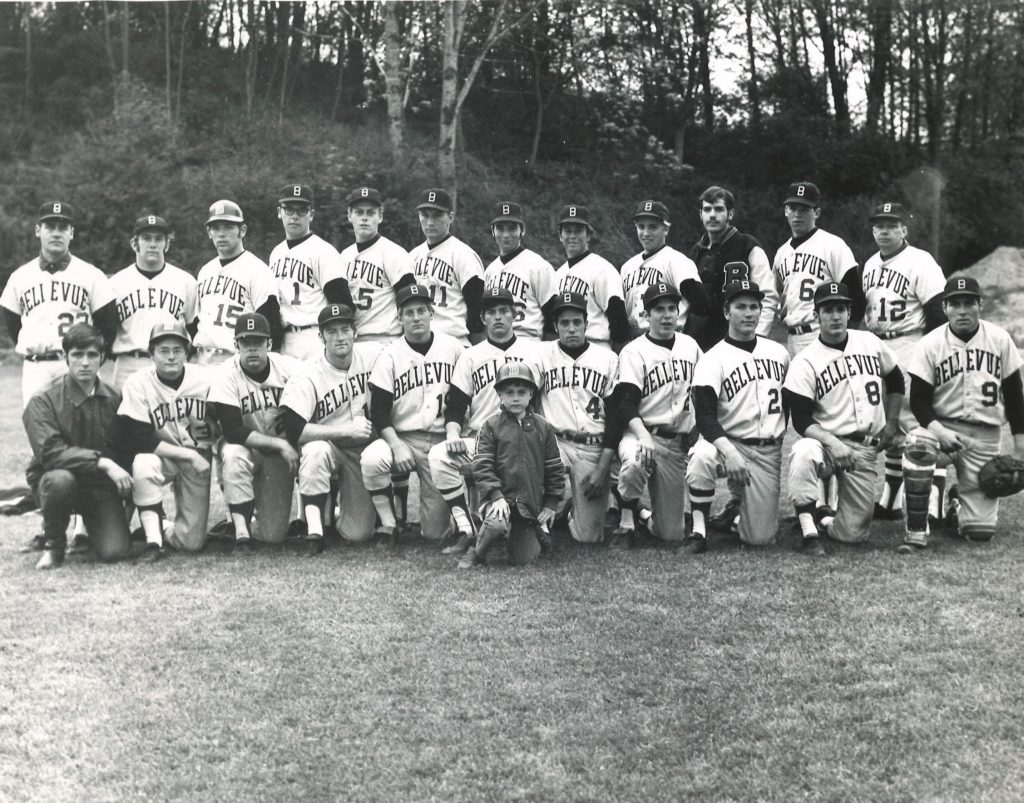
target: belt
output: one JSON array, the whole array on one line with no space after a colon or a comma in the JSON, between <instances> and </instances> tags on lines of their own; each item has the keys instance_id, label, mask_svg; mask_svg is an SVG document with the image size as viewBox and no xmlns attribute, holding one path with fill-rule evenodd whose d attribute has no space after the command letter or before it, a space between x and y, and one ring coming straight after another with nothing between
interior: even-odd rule
<instances>
[{"instance_id":1,"label":"belt","mask_svg":"<svg viewBox=\"0 0 1024 803\"><path fill-rule=\"evenodd\" d=\"M660 437L671 438L675 438L681 436L689 436L689 432L684 433L679 431L668 429L667 427L659 425L655 425L647 428L651 435L656 435Z\"/></svg>"},{"instance_id":2,"label":"belt","mask_svg":"<svg viewBox=\"0 0 1024 803\"><path fill-rule=\"evenodd\" d=\"M141 350L135 350L131 351L118 353L114 355L115 359L122 357L129 357L145 359L149 359L151 355L147 351Z\"/></svg>"},{"instance_id":3,"label":"belt","mask_svg":"<svg viewBox=\"0 0 1024 803\"><path fill-rule=\"evenodd\" d=\"M810 333L818 330L818 326L814 324L806 324L788 328L788 334L794 335Z\"/></svg>"},{"instance_id":4,"label":"belt","mask_svg":"<svg viewBox=\"0 0 1024 803\"><path fill-rule=\"evenodd\" d=\"M882 333L876 333L877 337L882 340L889 340L908 335L914 333L910 332L886 332Z\"/></svg>"},{"instance_id":5,"label":"belt","mask_svg":"<svg viewBox=\"0 0 1024 803\"><path fill-rule=\"evenodd\" d=\"M603 439L603 435L590 435L585 433L577 432L564 431L556 434L565 440L569 440L575 443L586 445L596 445L601 443Z\"/></svg>"},{"instance_id":6,"label":"belt","mask_svg":"<svg viewBox=\"0 0 1024 803\"><path fill-rule=\"evenodd\" d=\"M315 328L319 325L314 323L315 324L303 325L285 325L285 331L290 332L297 332Z\"/></svg>"},{"instance_id":7,"label":"belt","mask_svg":"<svg viewBox=\"0 0 1024 803\"><path fill-rule=\"evenodd\" d=\"M743 445L752 446L771 446L779 444L781 441L777 438L738 438L737 441Z\"/></svg>"},{"instance_id":8,"label":"belt","mask_svg":"<svg viewBox=\"0 0 1024 803\"><path fill-rule=\"evenodd\" d=\"M53 352L48 352L41 354L28 355L24 357L25 361L33 362L54 361L63 359L63 352L57 351Z\"/></svg>"},{"instance_id":9,"label":"belt","mask_svg":"<svg viewBox=\"0 0 1024 803\"><path fill-rule=\"evenodd\" d=\"M878 446L882 440L878 437L871 436L855 433L854 434L843 436L839 436L844 439L870 446Z\"/></svg>"}]
</instances>

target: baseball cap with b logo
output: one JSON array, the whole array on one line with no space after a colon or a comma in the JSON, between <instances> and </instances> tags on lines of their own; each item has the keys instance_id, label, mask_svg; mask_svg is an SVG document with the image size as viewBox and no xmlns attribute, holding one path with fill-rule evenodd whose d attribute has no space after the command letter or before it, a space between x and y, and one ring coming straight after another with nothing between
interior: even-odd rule
<instances>
[{"instance_id":1,"label":"baseball cap with b logo","mask_svg":"<svg viewBox=\"0 0 1024 803\"><path fill-rule=\"evenodd\" d=\"M212 204L209 209L209 215L206 225L216 221L222 221L238 223L244 223L242 211L238 205L232 201L228 200L220 200Z\"/></svg>"},{"instance_id":2,"label":"baseball cap with b logo","mask_svg":"<svg viewBox=\"0 0 1024 803\"><path fill-rule=\"evenodd\" d=\"M982 297L978 281L973 278L960 275L952 277L947 280L943 295L943 300L958 296Z\"/></svg>"},{"instance_id":3,"label":"baseball cap with b logo","mask_svg":"<svg viewBox=\"0 0 1024 803\"><path fill-rule=\"evenodd\" d=\"M235 337L258 337L271 338L270 326L267 318L260 313L256 312L249 312L241 315L237 318L234 330Z\"/></svg>"},{"instance_id":4,"label":"baseball cap with b logo","mask_svg":"<svg viewBox=\"0 0 1024 803\"><path fill-rule=\"evenodd\" d=\"M508 361L499 367L497 371L494 387L497 392L506 384L513 381L517 381L525 383L529 385L536 391L537 385L533 372L530 366L524 362L516 361Z\"/></svg>"},{"instance_id":5,"label":"baseball cap with b logo","mask_svg":"<svg viewBox=\"0 0 1024 803\"><path fill-rule=\"evenodd\" d=\"M677 302L682 298L677 288L670 284L662 282L650 285L645 291L643 295L643 305L645 310L650 310L660 299L670 298Z\"/></svg>"},{"instance_id":6,"label":"baseball cap with b logo","mask_svg":"<svg viewBox=\"0 0 1024 803\"><path fill-rule=\"evenodd\" d=\"M291 184L282 188L277 204L293 203L300 204L313 205L313 195L311 190L307 185Z\"/></svg>"},{"instance_id":7,"label":"baseball cap with b logo","mask_svg":"<svg viewBox=\"0 0 1024 803\"><path fill-rule=\"evenodd\" d=\"M41 204L37 219L39 223L49 220L61 220L71 224L74 224L74 212L71 205L60 201L52 201Z\"/></svg>"},{"instance_id":8,"label":"baseball cap with b logo","mask_svg":"<svg viewBox=\"0 0 1024 803\"><path fill-rule=\"evenodd\" d=\"M360 187L349 193L346 197L346 204L350 209L357 204L367 205L366 204L374 205L378 207L382 207L382 200L379 190L369 187Z\"/></svg>"},{"instance_id":9,"label":"baseball cap with b logo","mask_svg":"<svg viewBox=\"0 0 1024 803\"><path fill-rule=\"evenodd\" d=\"M191 345L191 339L187 331L184 323L176 319L172 321L163 321L153 326L150 333L149 342L151 348L157 341L168 338L173 338L181 340L187 345Z\"/></svg>"},{"instance_id":10,"label":"baseball cap with b logo","mask_svg":"<svg viewBox=\"0 0 1024 803\"><path fill-rule=\"evenodd\" d=\"M492 226L500 222L505 222L514 223L525 226L522 208L519 204L509 201L500 201L495 205L494 210L495 215L490 224Z\"/></svg>"},{"instance_id":11,"label":"baseball cap with b logo","mask_svg":"<svg viewBox=\"0 0 1024 803\"><path fill-rule=\"evenodd\" d=\"M171 233L171 229L164 218L156 215L143 215L136 220L133 230L133 236L147 230L159 231L166 235Z\"/></svg>"},{"instance_id":12,"label":"baseball cap with b logo","mask_svg":"<svg viewBox=\"0 0 1024 803\"><path fill-rule=\"evenodd\" d=\"M725 287L724 294L724 303L728 304L733 299L741 295L751 296L759 300L763 300L765 294L760 289L757 283L746 280L732 281Z\"/></svg>"},{"instance_id":13,"label":"baseball cap with b logo","mask_svg":"<svg viewBox=\"0 0 1024 803\"><path fill-rule=\"evenodd\" d=\"M784 205L800 204L815 208L820 206L821 195L817 186L810 182L796 182L789 186L786 199Z\"/></svg>"},{"instance_id":14,"label":"baseball cap with b logo","mask_svg":"<svg viewBox=\"0 0 1024 803\"><path fill-rule=\"evenodd\" d=\"M594 228L590 221L590 215L589 210L586 206L570 204L562 208L559 218L558 226L569 223L575 223L585 225L593 232Z\"/></svg>"},{"instance_id":15,"label":"baseball cap with b logo","mask_svg":"<svg viewBox=\"0 0 1024 803\"><path fill-rule=\"evenodd\" d=\"M587 312L587 302L583 295L578 293L562 291L556 294L554 298L554 302L552 306L552 314L555 315L560 311L564 309L573 309L584 312Z\"/></svg>"},{"instance_id":16,"label":"baseball cap with b logo","mask_svg":"<svg viewBox=\"0 0 1024 803\"><path fill-rule=\"evenodd\" d=\"M326 306L322 309L318 316L318 327L322 329L328 322L337 321L353 323L355 319L354 312L348 305L340 304L334 304Z\"/></svg>"},{"instance_id":17,"label":"baseball cap with b logo","mask_svg":"<svg viewBox=\"0 0 1024 803\"><path fill-rule=\"evenodd\" d=\"M815 288L813 301L815 309L826 302L840 301L850 303L852 302L852 297L848 288L844 283L838 282L825 282L820 284Z\"/></svg>"},{"instance_id":18,"label":"baseball cap with b logo","mask_svg":"<svg viewBox=\"0 0 1024 803\"><path fill-rule=\"evenodd\" d=\"M872 222L879 220L895 220L901 223L905 224L909 221L909 216L904 206L898 203L890 202L884 202L876 205L869 219Z\"/></svg>"},{"instance_id":19,"label":"baseball cap with b logo","mask_svg":"<svg viewBox=\"0 0 1024 803\"><path fill-rule=\"evenodd\" d=\"M396 306L400 309L406 304L412 301L423 301L432 305L432 299L429 290L424 286L417 284L412 285L407 285L398 290L396 294Z\"/></svg>"},{"instance_id":20,"label":"baseball cap with b logo","mask_svg":"<svg viewBox=\"0 0 1024 803\"><path fill-rule=\"evenodd\" d=\"M420 204L416 206L417 211L423 209L434 209L447 212L452 212L454 208L453 200L449 192L443 189L437 188L432 188L422 192Z\"/></svg>"},{"instance_id":21,"label":"baseball cap with b logo","mask_svg":"<svg viewBox=\"0 0 1024 803\"><path fill-rule=\"evenodd\" d=\"M644 218L653 218L665 224L669 224L669 212L667 208L663 203L653 200L645 200L638 203L633 216L634 221Z\"/></svg>"}]
</instances>

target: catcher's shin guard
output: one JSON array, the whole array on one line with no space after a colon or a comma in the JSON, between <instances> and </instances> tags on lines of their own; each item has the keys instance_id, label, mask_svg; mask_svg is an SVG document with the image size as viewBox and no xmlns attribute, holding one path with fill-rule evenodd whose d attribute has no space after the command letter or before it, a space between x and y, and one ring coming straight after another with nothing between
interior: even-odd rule
<instances>
[{"instance_id":1,"label":"catcher's shin guard","mask_svg":"<svg viewBox=\"0 0 1024 803\"><path fill-rule=\"evenodd\" d=\"M931 491L934 466L919 466L908 457L904 456L903 461L904 485L904 506L906 514L906 527L908 531L923 532L927 530L929 502Z\"/></svg>"}]
</instances>

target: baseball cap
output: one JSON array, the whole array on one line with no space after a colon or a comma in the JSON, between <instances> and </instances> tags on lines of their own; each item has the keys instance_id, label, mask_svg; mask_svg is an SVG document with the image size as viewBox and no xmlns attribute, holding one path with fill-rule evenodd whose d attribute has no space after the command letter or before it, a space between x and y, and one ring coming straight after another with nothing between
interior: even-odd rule
<instances>
[{"instance_id":1,"label":"baseball cap","mask_svg":"<svg viewBox=\"0 0 1024 803\"><path fill-rule=\"evenodd\" d=\"M554 303L552 306L552 314L554 315L562 309L575 309L583 312L587 312L587 304L586 300L582 294L571 292L559 292L554 297Z\"/></svg>"},{"instance_id":2,"label":"baseball cap","mask_svg":"<svg viewBox=\"0 0 1024 803\"><path fill-rule=\"evenodd\" d=\"M71 205L60 201L54 201L42 204L39 210L37 222L42 222L48 220L63 220L72 224L74 223L74 211Z\"/></svg>"},{"instance_id":3,"label":"baseball cap","mask_svg":"<svg viewBox=\"0 0 1024 803\"><path fill-rule=\"evenodd\" d=\"M978 281L972 277L956 276L948 279L944 288L943 301L956 296L970 296L981 298L982 295Z\"/></svg>"},{"instance_id":4,"label":"baseball cap","mask_svg":"<svg viewBox=\"0 0 1024 803\"><path fill-rule=\"evenodd\" d=\"M763 300L764 294L760 289L757 283L745 280L729 282L724 291L724 303L728 303L734 298L740 295L751 295L759 300Z\"/></svg>"},{"instance_id":5,"label":"baseball cap","mask_svg":"<svg viewBox=\"0 0 1024 803\"><path fill-rule=\"evenodd\" d=\"M346 203L349 208L358 203L369 203L381 207L382 205L382 199L378 190L370 187L360 187L349 193L346 197Z\"/></svg>"},{"instance_id":6,"label":"baseball cap","mask_svg":"<svg viewBox=\"0 0 1024 803\"><path fill-rule=\"evenodd\" d=\"M184 341L187 345L191 345L191 339L187 331L184 323L176 319L173 322L169 321L163 321L153 326L150 333L149 340L149 346L151 346L157 341L165 338L172 337Z\"/></svg>"},{"instance_id":7,"label":"baseball cap","mask_svg":"<svg viewBox=\"0 0 1024 803\"><path fill-rule=\"evenodd\" d=\"M567 205L562 208L559 217L558 226L568 223L576 223L585 225L592 231L595 229L589 221L590 215L588 208L581 205Z\"/></svg>"},{"instance_id":8,"label":"baseball cap","mask_svg":"<svg viewBox=\"0 0 1024 803\"><path fill-rule=\"evenodd\" d=\"M669 212L667 208L663 203L652 200L646 200L638 202L633 218L634 221L640 218L649 217L657 219L666 224L669 224Z\"/></svg>"},{"instance_id":9,"label":"baseball cap","mask_svg":"<svg viewBox=\"0 0 1024 803\"><path fill-rule=\"evenodd\" d=\"M424 301L429 304L432 304L432 299L429 290L424 286L417 284L407 285L398 290L396 294L396 305L399 309L411 300L417 300Z\"/></svg>"},{"instance_id":10,"label":"baseball cap","mask_svg":"<svg viewBox=\"0 0 1024 803\"><path fill-rule=\"evenodd\" d=\"M333 304L327 306L322 309L318 316L318 327L323 328L328 322L337 321L348 322L352 323L355 319L354 311L348 305L340 304Z\"/></svg>"},{"instance_id":11,"label":"baseball cap","mask_svg":"<svg viewBox=\"0 0 1024 803\"><path fill-rule=\"evenodd\" d=\"M839 282L825 282L818 285L815 289L813 299L814 308L831 301L837 301L852 302L852 297L846 284Z\"/></svg>"},{"instance_id":12,"label":"baseball cap","mask_svg":"<svg viewBox=\"0 0 1024 803\"><path fill-rule=\"evenodd\" d=\"M133 236L147 230L152 230L159 231L168 236L171 232L171 228L163 217L152 215L145 215L138 218L135 222L133 230Z\"/></svg>"},{"instance_id":13,"label":"baseball cap","mask_svg":"<svg viewBox=\"0 0 1024 803\"><path fill-rule=\"evenodd\" d=\"M427 209L435 209L448 212L452 212L454 208L454 202L449 192L443 189L437 188L433 188L421 192L421 202L417 205L416 210Z\"/></svg>"},{"instance_id":14,"label":"baseball cap","mask_svg":"<svg viewBox=\"0 0 1024 803\"><path fill-rule=\"evenodd\" d=\"M229 200L219 200L211 205L209 209L209 215L206 225L216 221L222 221L240 223L244 223L244 220L241 208L235 203Z\"/></svg>"},{"instance_id":15,"label":"baseball cap","mask_svg":"<svg viewBox=\"0 0 1024 803\"><path fill-rule=\"evenodd\" d=\"M909 215L903 204L889 202L885 202L876 205L869 219L872 222L879 220L897 220L905 225L909 220Z\"/></svg>"},{"instance_id":16,"label":"baseball cap","mask_svg":"<svg viewBox=\"0 0 1024 803\"><path fill-rule=\"evenodd\" d=\"M797 182L790 185L787 191L787 197L783 204L801 204L816 208L820 205L821 194L818 188L814 183L808 182Z\"/></svg>"},{"instance_id":17,"label":"baseball cap","mask_svg":"<svg viewBox=\"0 0 1024 803\"><path fill-rule=\"evenodd\" d=\"M309 186L297 184L291 184L281 188L280 195L277 204L292 203L304 203L310 206L314 204L312 191Z\"/></svg>"},{"instance_id":18,"label":"baseball cap","mask_svg":"<svg viewBox=\"0 0 1024 803\"><path fill-rule=\"evenodd\" d=\"M485 289L480 302L481 308L485 309L489 307L501 305L506 305L514 307L515 299L507 288L503 287L491 287Z\"/></svg>"},{"instance_id":19,"label":"baseball cap","mask_svg":"<svg viewBox=\"0 0 1024 803\"><path fill-rule=\"evenodd\" d=\"M649 286L645 291L643 295L643 306L645 310L649 310L657 301L663 298L671 298L678 302L682 298L677 288L670 284L666 283L656 283Z\"/></svg>"},{"instance_id":20,"label":"baseball cap","mask_svg":"<svg viewBox=\"0 0 1024 803\"><path fill-rule=\"evenodd\" d=\"M241 315L237 318L234 330L235 337L252 336L271 338L270 326L267 318L260 313L256 312L249 312Z\"/></svg>"},{"instance_id":21,"label":"baseball cap","mask_svg":"<svg viewBox=\"0 0 1024 803\"><path fill-rule=\"evenodd\" d=\"M536 391L538 386L532 370L530 366L524 362L514 361L509 361L500 366L497 371L494 387L497 392L503 385L513 381L519 381L530 385Z\"/></svg>"},{"instance_id":22,"label":"baseball cap","mask_svg":"<svg viewBox=\"0 0 1024 803\"><path fill-rule=\"evenodd\" d=\"M495 216L491 221L490 225L492 226L497 223L504 222L516 223L525 226L522 208L519 204L508 201L500 201L495 205L494 212Z\"/></svg>"}]
</instances>

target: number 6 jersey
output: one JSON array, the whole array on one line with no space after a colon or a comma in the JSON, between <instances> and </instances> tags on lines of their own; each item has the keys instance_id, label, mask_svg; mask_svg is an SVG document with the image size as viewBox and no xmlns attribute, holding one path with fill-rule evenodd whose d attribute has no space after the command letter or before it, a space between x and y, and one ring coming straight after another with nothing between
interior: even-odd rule
<instances>
[{"instance_id":1,"label":"number 6 jersey","mask_svg":"<svg viewBox=\"0 0 1024 803\"><path fill-rule=\"evenodd\" d=\"M966 343L951 331L948 323L925 335L917 344L908 373L934 386L933 407L937 417L998 426L1006 422L1001 385L1004 380L1020 369L1022 361L1012 338L1003 328L986 321L981 321L978 332Z\"/></svg>"}]
</instances>

